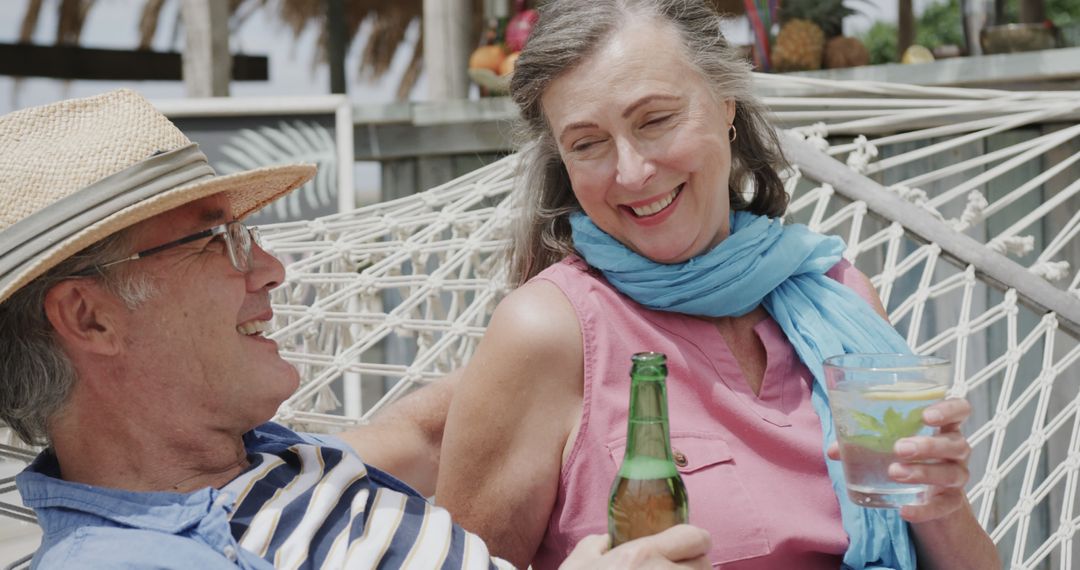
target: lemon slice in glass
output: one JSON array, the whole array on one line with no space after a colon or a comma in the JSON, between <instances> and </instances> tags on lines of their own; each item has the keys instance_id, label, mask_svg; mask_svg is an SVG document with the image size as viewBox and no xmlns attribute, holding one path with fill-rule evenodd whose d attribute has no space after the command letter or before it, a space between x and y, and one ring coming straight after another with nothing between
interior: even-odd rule
<instances>
[{"instance_id":1,"label":"lemon slice in glass","mask_svg":"<svg viewBox=\"0 0 1080 570\"><path fill-rule=\"evenodd\" d=\"M864 392L863 397L868 400L883 401L915 401L938 400L945 398L947 390L945 386L936 386L919 383L900 382L895 384L880 387Z\"/></svg>"}]
</instances>

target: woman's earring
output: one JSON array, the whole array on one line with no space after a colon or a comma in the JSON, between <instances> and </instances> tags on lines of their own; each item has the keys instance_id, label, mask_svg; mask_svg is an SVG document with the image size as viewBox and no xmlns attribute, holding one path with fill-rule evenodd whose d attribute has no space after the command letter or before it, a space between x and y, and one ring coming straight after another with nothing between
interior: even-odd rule
<instances>
[{"instance_id":1,"label":"woman's earring","mask_svg":"<svg viewBox=\"0 0 1080 570\"><path fill-rule=\"evenodd\" d=\"M732 125L729 125L729 142L734 142L737 138L737 130L734 124L730 124Z\"/></svg>"}]
</instances>

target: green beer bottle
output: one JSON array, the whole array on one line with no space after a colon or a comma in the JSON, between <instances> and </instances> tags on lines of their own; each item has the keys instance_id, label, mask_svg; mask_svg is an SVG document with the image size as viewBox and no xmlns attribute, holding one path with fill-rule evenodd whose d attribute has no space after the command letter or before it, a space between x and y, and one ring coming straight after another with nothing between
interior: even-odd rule
<instances>
[{"instance_id":1,"label":"green beer bottle","mask_svg":"<svg viewBox=\"0 0 1080 570\"><path fill-rule=\"evenodd\" d=\"M623 460L613 484L609 502L608 524L612 548L633 539L657 533L672 526L688 522L688 505L686 489L673 460L669 436L666 389L666 355L654 352L643 352L632 355L631 387L626 448Z\"/></svg>"}]
</instances>

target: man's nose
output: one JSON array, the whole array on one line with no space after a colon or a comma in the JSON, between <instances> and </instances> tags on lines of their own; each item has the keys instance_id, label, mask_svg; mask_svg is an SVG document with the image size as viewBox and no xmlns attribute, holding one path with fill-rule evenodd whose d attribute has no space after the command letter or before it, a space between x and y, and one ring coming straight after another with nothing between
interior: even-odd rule
<instances>
[{"instance_id":1,"label":"man's nose","mask_svg":"<svg viewBox=\"0 0 1080 570\"><path fill-rule=\"evenodd\" d=\"M258 243L252 243L252 266L247 276L249 289L255 291L264 289L269 290L276 288L284 281L285 271L283 264L274 256L261 247Z\"/></svg>"}]
</instances>

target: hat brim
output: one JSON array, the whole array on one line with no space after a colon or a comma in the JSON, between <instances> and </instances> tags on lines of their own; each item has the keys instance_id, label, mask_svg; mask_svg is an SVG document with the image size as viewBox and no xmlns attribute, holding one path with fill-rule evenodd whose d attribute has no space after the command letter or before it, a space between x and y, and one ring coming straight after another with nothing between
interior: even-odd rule
<instances>
[{"instance_id":1,"label":"hat brim","mask_svg":"<svg viewBox=\"0 0 1080 570\"><path fill-rule=\"evenodd\" d=\"M18 269L18 273L0 289L0 303L31 281L83 249L107 237L142 221L197 200L218 194L225 194L230 202L234 219L242 219L303 185L315 175L316 167L310 164L292 164L267 167L199 180L160 193L118 211L80 230L47 249L31 262Z\"/></svg>"}]
</instances>

